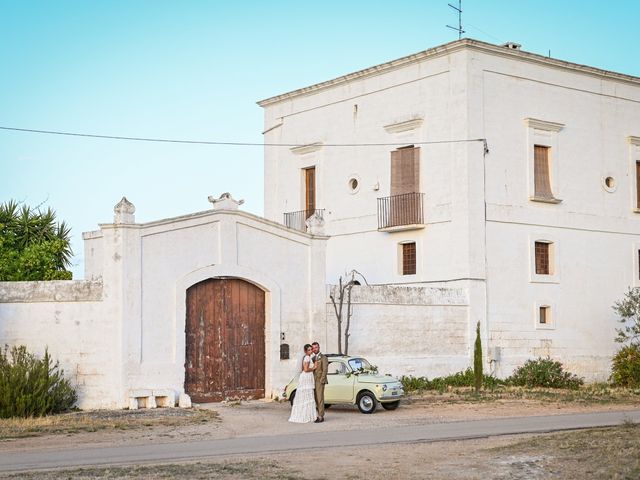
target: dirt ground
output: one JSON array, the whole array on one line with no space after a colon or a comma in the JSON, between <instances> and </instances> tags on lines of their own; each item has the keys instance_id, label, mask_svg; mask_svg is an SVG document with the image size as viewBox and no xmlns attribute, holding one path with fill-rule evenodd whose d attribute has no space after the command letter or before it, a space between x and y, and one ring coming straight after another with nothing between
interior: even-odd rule
<instances>
[{"instance_id":1,"label":"dirt ground","mask_svg":"<svg viewBox=\"0 0 640 480\"><path fill-rule=\"evenodd\" d=\"M465 479L608 478L640 478L640 427L627 425L614 428L546 435L507 436L462 441L341 448L220 460L212 462L40 472L0 478L172 478L176 477L238 479L327 479L331 478L362 479L392 478L399 479L445 478L449 480ZM287 419L291 409L287 403L264 401L202 405L204 411L215 411L218 415L200 416L197 422L189 420L182 424L149 421L135 429L114 428L0 441L0 455L9 455L15 451L55 449L62 441L66 447L134 444L141 443L270 435L363 429L493 418L603 411L620 411L640 408L638 402L604 403L558 402L527 399L501 399L488 402L460 402L443 397L433 398L415 398L394 411L379 409L372 415L362 415L353 407L331 407L323 424L290 424ZM168 410L162 409L145 415L162 417Z\"/></svg>"}]
</instances>

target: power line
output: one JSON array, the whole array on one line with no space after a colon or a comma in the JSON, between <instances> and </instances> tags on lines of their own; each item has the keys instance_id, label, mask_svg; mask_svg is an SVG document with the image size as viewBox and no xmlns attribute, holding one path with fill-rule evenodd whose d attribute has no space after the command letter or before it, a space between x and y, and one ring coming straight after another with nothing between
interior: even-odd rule
<instances>
[{"instance_id":1,"label":"power line","mask_svg":"<svg viewBox=\"0 0 640 480\"><path fill-rule=\"evenodd\" d=\"M132 141L166 143L189 144L231 146L282 147L302 147L309 146L309 144L271 143L239 142L211 141L157 138L135 137L106 135L44 130L0 126L0 130L42 134L57 135L100 139ZM409 143L417 145L443 144L454 143L483 142L487 151L486 139L482 138L464 139L434 141L418 142L373 143L366 143L322 144L323 147L364 147L387 146L405 145Z\"/></svg>"}]
</instances>

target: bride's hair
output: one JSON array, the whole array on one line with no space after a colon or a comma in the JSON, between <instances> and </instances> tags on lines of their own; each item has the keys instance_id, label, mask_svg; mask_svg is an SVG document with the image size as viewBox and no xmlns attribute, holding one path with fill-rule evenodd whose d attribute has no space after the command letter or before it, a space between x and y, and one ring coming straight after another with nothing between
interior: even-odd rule
<instances>
[{"instance_id":1,"label":"bride's hair","mask_svg":"<svg viewBox=\"0 0 640 480\"><path fill-rule=\"evenodd\" d=\"M305 352L310 348L312 348L312 345L310 344L305 344L304 347L304 352Z\"/></svg>"}]
</instances>

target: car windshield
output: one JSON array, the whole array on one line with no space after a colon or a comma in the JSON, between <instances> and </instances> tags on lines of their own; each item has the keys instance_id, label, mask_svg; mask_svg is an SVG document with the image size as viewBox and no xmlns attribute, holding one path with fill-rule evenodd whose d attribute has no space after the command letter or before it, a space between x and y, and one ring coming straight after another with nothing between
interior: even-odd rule
<instances>
[{"instance_id":1,"label":"car windshield","mask_svg":"<svg viewBox=\"0 0 640 480\"><path fill-rule=\"evenodd\" d=\"M362 358L351 358L348 363L353 370L366 370L371 369L371 365L366 359Z\"/></svg>"}]
</instances>

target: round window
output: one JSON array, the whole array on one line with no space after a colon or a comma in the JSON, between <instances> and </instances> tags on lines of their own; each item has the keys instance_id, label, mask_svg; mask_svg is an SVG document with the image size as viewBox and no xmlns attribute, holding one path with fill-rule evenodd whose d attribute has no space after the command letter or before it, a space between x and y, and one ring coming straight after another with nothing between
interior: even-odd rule
<instances>
[{"instance_id":1,"label":"round window","mask_svg":"<svg viewBox=\"0 0 640 480\"><path fill-rule=\"evenodd\" d=\"M604 189L610 193L615 191L617 187L617 183L614 177L610 176L604 176L602 180L602 184Z\"/></svg>"},{"instance_id":2,"label":"round window","mask_svg":"<svg viewBox=\"0 0 640 480\"><path fill-rule=\"evenodd\" d=\"M347 185L349 193L354 194L358 192L360 187L360 177L354 174L350 176Z\"/></svg>"}]
</instances>

